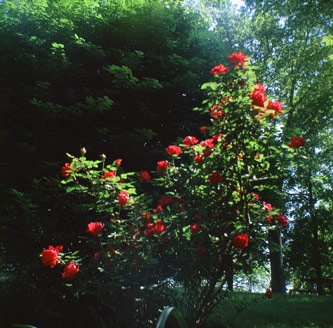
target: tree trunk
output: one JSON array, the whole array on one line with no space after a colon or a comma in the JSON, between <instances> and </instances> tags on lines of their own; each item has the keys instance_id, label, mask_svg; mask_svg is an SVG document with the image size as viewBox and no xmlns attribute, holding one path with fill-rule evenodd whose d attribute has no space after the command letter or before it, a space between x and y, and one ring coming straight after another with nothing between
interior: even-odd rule
<instances>
[{"instance_id":1,"label":"tree trunk","mask_svg":"<svg viewBox=\"0 0 333 328\"><path fill-rule=\"evenodd\" d=\"M317 291L318 295L323 295L323 285L320 279L322 278L322 271L321 256L320 245L319 247L318 228L317 220L316 218L312 218L313 222L313 243L312 241L313 249L313 266L315 270L316 276L318 280L317 285Z\"/></svg>"},{"instance_id":2,"label":"tree trunk","mask_svg":"<svg viewBox=\"0 0 333 328\"><path fill-rule=\"evenodd\" d=\"M233 280L234 276L233 267L233 259L231 255L230 255L228 256L227 257L227 262L226 273L226 277L228 289L229 291L233 291Z\"/></svg>"},{"instance_id":3,"label":"tree trunk","mask_svg":"<svg viewBox=\"0 0 333 328\"><path fill-rule=\"evenodd\" d=\"M315 212L315 205L316 201L313 193L312 178L313 174L311 168L309 171L309 178L308 176L309 181L308 186L309 204L309 208L311 223L311 228L313 237L312 242L312 264L315 271L316 277L318 279L317 288L317 293L322 296L323 293L323 286L320 279L322 278L322 265L320 245L319 236L318 234L319 230L319 221Z\"/></svg>"},{"instance_id":4,"label":"tree trunk","mask_svg":"<svg viewBox=\"0 0 333 328\"><path fill-rule=\"evenodd\" d=\"M280 293L285 294L286 290L285 289L285 283L283 271L283 264L282 243L281 230L279 229L269 231L270 262L271 270L271 285L273 293Z\"/></svg>"}]
</instances>

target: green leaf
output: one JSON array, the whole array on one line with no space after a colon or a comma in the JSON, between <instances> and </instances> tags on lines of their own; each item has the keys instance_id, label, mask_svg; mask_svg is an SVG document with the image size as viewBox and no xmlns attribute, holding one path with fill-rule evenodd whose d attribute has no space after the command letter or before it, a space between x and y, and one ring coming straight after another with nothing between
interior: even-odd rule
<instances>
[{"instance_id":1,"label":"green leaf","mask_svg":"<svg viewBox=\"0 0 333 328\"><path fill-rule=\"evenodd\" d=\"M190 228L189 226L186 226L182 228L183 236L184 236L186 240L190 240L191 239L191 235Z\"/></svg>"},{"instance_id":2,"label":"green leaf","mask_svg":"<svg viewBox=\"0 0 333 328\"><path fill-rule=\"evenodd\" d=\"M66 156L73 159L76 157L68 153L66 153Z\"/></svg>"},{"instance_id":3,"label":"green leaf","mask_svg":"<svg viewBox=\"0 0 333 328\"><path fill-rule=\"evenodd\" d=\"M77 187L66 187L66 192L69 193L75 190L77 190Z\"/></svg>"},{"instance_id":4,"label":"green leaf","mask_svg":"<svg viewBox=\"0 0 333 328\"><path fill-rule=\"evenodd\" d=\"M206 82L208 83L204 83L201 87L201 90L204 90L209 88L213 90L216 90L217 89L219 84L215 82Z\"/></svg>"},{"instance_id":5,"label":"green leaf","mask_svg":"<svg viewBox=\"0 0 333 328\"><path fill-rule=\"evenodd\" d=\"M64 44L53 42L52 45L53 48L58 48L63 49L64 48Z\"/></svg>"},{"instance_id":6,"label":"green leaf","mask_svg":"<svg viewBox=\"0 0 333 328\"><path fill-rule=\"evenodd\" d=\"M323 39L322 39L326 46L333 46L333 35L326 35L328 36L324 36Z\"/></svg>"}]
</instances>

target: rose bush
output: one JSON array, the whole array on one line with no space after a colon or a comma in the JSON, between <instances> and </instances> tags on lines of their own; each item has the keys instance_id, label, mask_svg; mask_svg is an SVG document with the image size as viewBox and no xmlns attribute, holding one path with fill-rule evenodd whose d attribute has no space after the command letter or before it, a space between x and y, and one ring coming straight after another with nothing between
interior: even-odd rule
<instances>
[{"instance_id":1,"label":"rose bush","mask_svg":"<svg viewBox=\"0 0 333 328\"><path fill-rule=\"evenodd\" d=\"M85 242L80 251L80 266L75 258L68 255L62 277L69 282L76 281L84 292L96 293L103 304L109 304L115 317L119 318L121 313L131 314L136 320L126 322L127 326L149 326L153 316L157 316L156 302L151 299L169 288L171 284L182 287L183 295L186 300L186 316L191 326L200 326L214 306L222 299L226 284L250 257L251 251L259 247L267 247L264 231L278 225L288 226L287 218L266 199L270 194L277 192L277 171L271 169L271 164L280 160L283 150L276 146L277 134L275 127L276 115L282 114L282 104L275 100L270 100L261 84L257 82L248 59L242 52L230 54L227 64L217 64L211 71L215 81L205 83L202 87L208 97L203 103L203 107L194 109L210 116L211 125L198 128L201 137L188 135L177 144L169 145L166 149L165 157L157 162L156 171L123 172L120 158L106 166L106 156L102 155L100 160L92 161L86 158L86 149L79 158L68 154L70 160L61 169L62 183L67 192L80 195L82 203L91 214L91 221L83 223L84 229L79 233ZM42 263L52 268L60 261L59 256L61 249L50 247L42 252ZM152 193L142 192L143 184L151 184ZM291 141L292 148L300 147L301 141Z\"/></svg>"},{"instance_id":2,"label":"rose bush","mask_svg":"<svg viewBox=\"0 0 333 328\"><path fill-rule=\"evenodd\" d=\"M245 54L235 53L228 57L234 67L218 64L211 71L216 80L202 85L209 97L202 108L195 109L209 114L211 118L211 126L200 127L203 138L187 136L180 143L181 150L177 154L166 151L166 160L169 164L159 177L160 187L164 187L165 194L177 201L162 205L164 221L166 226L167 239L171 246L165 250L162 256L175 268L172 278L184 287L184 295L190 299L188 311L189 322L194 326L200 325L212 308L219 300L228 280L241 268L240 263L249 259L252 250L265 245L263 231L273 229L278 225L287 226L287 218L268 202L270 194L278 193L276 170L272 170L271 164L280 157L282 150L274 145L277 134L275 127L275 116L283 113L281 103L275 100L270 100L266 94L264 86L257 82Z\"/></svg>"}]
</instances>

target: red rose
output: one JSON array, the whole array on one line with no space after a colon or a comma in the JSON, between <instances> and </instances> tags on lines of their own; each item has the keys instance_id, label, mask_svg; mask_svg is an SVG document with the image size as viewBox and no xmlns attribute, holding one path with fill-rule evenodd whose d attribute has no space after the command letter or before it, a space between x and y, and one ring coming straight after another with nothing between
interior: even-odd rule
<instances>
[{"instance_id":1,"label":"red rose","mask_svg":"<svg viewBox=\"0 0 333 328\"><path fill-rule=\"evenodd\" d=\"M217 75L225 75L229 69L229 67L225 67L223 64L219 64L212 68L210 72L212 73L210 74Z\"/></svg>"},{"instance_id":2,"label":"red rose","mask_svg":"<svg viewBox=\"0 0 333 328\"><path fill-rule=\"evenodd\" d=\"M268 211L271 211L273 208L271 204L267 203L264 201L263 202L263 208Z\"/></svg>"},{"instance_id":3,"label":"red rose","mask_svg":"<svg viewBox=\"0 0 333 328\"><path fill-rule=\"evenodd\" d=\"M274 220L274 219L273 215L271 215L267 217L267 223L271 225L273 224Z\"/></svg>"},{"instance_id":4,"label":"red rose","mask_svg":"<svg viewBox=\"0 0 333 328\"><path fill-rule=\"evenodd\" d=\"M69 280L71 280L75 278L75 277L79 271L79 267L76 263L72 262L69 263L69 264L65 266L64 271L62 274L62 279Z\"/></svg>"},{"instance_id":5,"label":"red rose","mask_svg":"<svg viewBox=\"0 0 333 328\"><path fill-rule=\"evenodd\" d=\"M62 251L63 247L64 246L58 246L54 247L50 245L48 248L48 249L43 250L41 254L42 256L42 262L45 266L49 266L50 268L54 268L60 259L58 255Z\"/></svg>"},{"instance_id":6,"label":"red rose","mask_svg":"<svg viewBox=\"0 0 333 328\"><path fill-rule=\"evenodd\" d=\"M207 131L207 127L206 126L202 126L201 128L200 126L200 130L204 135Z\"/></svg>"},{"instance_id":7,"label":"red rose","mask_svg":"<svg viewBox=\"0 0 333 328\"><path fill-rule=\"evenodd\" d=\"M193 223L195 224L191 224L190 227L191 232L194 233L198 232L201 228L201 225L198 223Z\"/></svg>"},{"instance_id":8,"label":"red rose","mask_svg":"<svg viewBox=\"0 0 333 328\"><path fill-rule=\"evenodd\" d=\"M208 157L213 151L211 148L207 147L204 149L203 155L204 157Z\"/></svg>"},{"instance_id":9,"label":"red rose","mask_svg":"<svg viewBox=\"0 0 333 328\"><path fill-rule=\"evenodd\" d=\"M220 139L222 139L223 135L223 134L220 133L220 134L213 135L212 138L214 146L216 144L217 144Z\"/></svg>"},{"instance_id":10,"label":"red rose","mask_svg":"<svg viewBox=\"0 0 333 328\"><path fill-rule=\"evenodd\" d=\"M203 156L199 154L200 155L196 155L194 158L194 160L196 163L200 163L199 164L203 162Z\"/></svg>"},{"instance_id":11,"label":"red rose","mask_svg":"<svg viewBox=\"0 0 333 328\"><path fill-rule=\"evenodd\" d=\"M152 218L150 212L144 212L146 213L142 213L142 222L144 226L146 226L151 222Z\"/></svg>"},{"instance_id":12,"label":"red rose","mask_svg":"<svg viewBox=\"0 0 333 328\"><path fill-rule=\"evenodd\" d=\"M220 120L226 116L226 115L222 109L223 108L219 105L216 104L214 105L210 108L210 116L215 119L218 120Z\"/></svg>"},{"instance_id":13,"label":"red rose","mask_svg":"<svg viewBox=\"0 0 333 328\"><path fill-rule=\"evenodd\" d=\"M258 200L256 201L260 200L260 196L254 192L251 192L251 196L255 198L255 200Z\"/></svg>"},{"instance_id":14,"label":"red rose","mask_svg":"<svg viewBox=\"0 0 333 328\"><path fill-rule=\"evenodd\" d=\"M101 233L104 229L104 226L102 222L91 222L88 224L87 231L87 232L91 234L91 235L95 237L96 236Z\"/></svg>"},{"instance_id":15,"label":"red rose","mask_svg":"<svg viewBox=\"0 0 333 328\"><path fill-rule=\"evenodd\" d=\"M218 104L214 104L214 105L210 107L210 112L213 112L219 109L219 105Z\"/></svg>"},{"instance_id":16,"label":"red rose","mask_svg":"<svg viewBox=\"0 0 333 328\"><path fill-rule=\"evenodd\" d=\"M115 161L115 165L120 166L121 166L122 162L122 159L116 159Z\"/></svg>"},{"instance_id":17,"label":"red rose","mask_svg":"<svg viewBox=\"0 0 333 328\"><path fill-rule=\"evenodd\" d=\"M231 240L235 248L243 249L247 247L249 243L249 236L245 233L239 233L235 235L234 235Z\"/></svg>"},{"instance_id":18,"label":"red rose","mask_svg":"<svg viewBox=\"0 0 333 328\"><path fill-rule=\"evenodd\" d=\"M162 220L157 220L152 229L155 234L161 234L165 229L165 225Z\"/></svg>"},{"instance_id":19,"label":"red rose","mask_svg":"<svg viewBox=\"0 0 333 328\"><path fill-rule=\"evenodd\" d=\"M278 214L278 218L277 218L279 223L283 226L285 227L288 226L288 221L286 217L287 216L281 215L283 214Z\"/></svg>"},{"instance_id":20,"label":"red rose","mask_svg":"<svg viewBox=\"0 0 333 328\"><path fill-rule=\"evenodd\" d=\"M275 111L276 113L281 114L282 114L282 107L283 107L281 103L276 101L269 101L268 106L267 104L267 109L270 109Z\"/></svg>"},{"instance_id":21,"label":"red rose","mask_svg":"<svg viewBox=\"0 0 333 328\"><path fill-rule=\"evenodd\" d=\"M71 163L65 163L64 166L63 165L60 171L60 175L63 177L68 177L69 175L69 171L71 171L72 170L70 164Z\"/></svg>"},{"instance_id":22,"label":"red rose","mask_svg":"<svg viewBox=\"0 0 333 328\"><path fill-rule=\"evenodd\" d=\"M157 163L157 167L156 171L159 173L161 173L165 172L169 165L167 161L158 161Z\"/></svg>"},{"instance_id":23,"label":"red rose","mask_svg":"<svg viewBox=\"0 0 333 328\"><path fill-rule=\"evenodd\" d=\"M123 191L119 193L118 196L118 201L121 206L122 206L126 205L129 199L129 194L125 191Z\"/></svg>"},{"instance_id":24,"label":"red rose","mask_svg":"<svg viewBox=\"0 0 333 328\"><path fill-rule=\"evenodd\" d=\"M256 84L255 87L254 91L249 95L249 98L252 99L252 103L254 106L263 107L264 107L264 103L268 100L267 99L264 93L265 91L265 90L261 84Z\"/></svg>"},{"instance_id":25,"label":"red rose","mask_svg":"<svg viewBox=\"0 0 333 328\"><path fill-rule=\"evenodd\" d=\"M220 183L223 179L223 177L221 176L219 171L218 171L214 173L207 178L209 178L209 182L212 184L216 184Z\"/></svg>"},{"instance_id":26,"label":"red rose","mask_svg":"<svg viewBox=\"0 0 333 328\"><path fill-rule=\"evenodd\" d=\"M233 63L234 64L234 68L239 68L239 66L245 67L246 66L245 63L247 61L247 57L241 52L235 52L228 56L229 61Z\"/></svg>"},{"instance_id":27,"label":"red rose","mask_svg":"<svg viewBox=\"0 0 333 328\"><path fill-rule=\"evenodd\" d=\"M231 99L234 99L234 97L230 96L231 97L225 96L225 97L221 99L220 104L223 108L225 104L229 102L230 102Z\"/></svg>"},{"instance_id":28,"label":"red rose","mask_svg":"<svg viewBox=\"0 0 333 328\"><path fill-rule=\"evenodd\" d=\"M117 173L116 171L107 171L106 173L105 171L101 178L103 179L110 178L115 178Z\"/></svg>"},{"instance_id":29,"label":"red rose","mask_svg":"<svg viewBox=\"0 0 333 328\"><path fill-rule=\"evenodd\" d=\"M182 142L185 146L186 148L190 148L189 147L194 145L198 143L199 141L196 137L192 136L186 136L183 140Z\"/></svg>"},{"instance_id":30,"label":"red rose","mask_svg":"<svg viewBox=\"0 0 333 328\"><path fill-rule=\"evenodd\" d=\"M161 207L166 207L171 205L177 200L174 197L170 196L165 196L161 198L158 201L159 205L163 206Z\"/></svg>"},{"instance_id":31,"label":"red rose","mask_svg":"<svg viewBox=\"0 0 333 328\"><path fill-rule=\"evenodd\" d=\"M146 229L144 232L146 238L147 237L148 238L153 236L154 232L152 228L148 228L150 229Z\"/></svg>"},{"instance_id":32,"label":"red rose","mask_svg":"<svg viewBox=\"0 0 333 328\"><path fill-rule=\"evenodd\" d=\"M148 171L144 170L140 171L140 176L143 182L144 182L148 183L151 179L151 177Z\"/></svg>"},{"instance_id":33,"label":"red rose","mask_svg":"<svg viewBox=\"0 0 333 328\"><path fill-rule=\"evenodd\" d=\"M163 207L160 205L159 205L154 209L152 210L153 214L160 213L158 212L163 212Z\"/></svg>"},{"instance_id":34,"label":"red rose","mask_svg":"<svg viewBox=\"0 0 333 328\"><path fill-rule=\"evenodd\" d=\"M291 148L299 148L304 146L306 142L304 138L302 137L297 137L295 136L291 138L289 144L287 145Z\"/></svg>"},{"instance_id":35,"label":"red rose","mask_svg":"<svg viewBox=\"0 0 333 328\"><path fill-rule=\"evenodd\" d=\"M181 148L179 146L175 145L171 145L166 148L166 152L170 155L175 155L177 156L181 154L182 152Z\"/></svg>"},{"instance_id":36,"label":"red rose","mask_svg":"<svg viewBox=\"0 0 333 328\"><path fill-rule=\"evenodd\" d=\"M214 148L215 143L214 140L215 139L210 138L208 139L207 139L201 142L200 145L202 146L206 146L210 148Z\"/></svg>"}]
</instances>

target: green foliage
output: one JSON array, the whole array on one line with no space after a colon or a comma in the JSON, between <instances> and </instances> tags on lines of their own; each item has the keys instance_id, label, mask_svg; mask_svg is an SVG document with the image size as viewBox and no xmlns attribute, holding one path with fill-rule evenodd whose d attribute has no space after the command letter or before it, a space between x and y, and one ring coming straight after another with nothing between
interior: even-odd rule
<instances>
[{"instance_id":1,"label":"green foliage","mask_svg":"<svg viewBox=\"0 0 333 328\"><path fill-rule=\"evenodd\" d=\"M133 170L137 166L150 169L160 153L161 147L170 142L181 129L183 120L191 130L197 118L191 111L194 103L199 103L201 98L196 88L204 79L202 72L207 70L205 47L198 49L196 45L198 39L196 23L200 21L198 15L187 13L181 5L174 3L165 4L160 2L139 2L107 1L101 5L100 1L63 1L56 2L40 1L32 3L3 2L1 6L3 22L1 26L1 58L4 68L1 79L6 82L7 98L13 100L11 110L5 105L2 110L16 133L10 138L10 151L3 156L13 162L18 162L23 158L30 158L25 171L14 183L18 187L27 182L24 177L33 177L36 173L27 168L39 167L39 177L50 174L52 170L41 162L47 154L48 161L60 162L70 135L70 149L74 150L85 144L97 154L104 152L111 152L124 159L125 165ZM140 131L151 130L154 136L148 140L145 135L133 138ZM19 142L25 144L25 148L19 148ZM30 149L39 149L38 154Z\"/></svg>"},{"instance_id":2,"label":"green foliage","mask_svg":"<svg viewBox=\"0 0 333 328\"><path fill-rule=\"evenodd\" d=\"M201 203L197 211L205 211L223 204L228 210L214 212L233 221L233 210L240 206L242 210L226 234L248 229L257 238L242 255L243 265L235 268L247 272L267 259L267 237L244 223L249 212L245 207L251 196L238 194L237 187L245 181L246 191L252 189L266 197L266 201L286 209L294 220L287 259L296 277L316 274L319 267L324 275L332 276L331 253L332 249L331 212L332 176L331 172L332 80L330 29L331 5L321 2L247 1L252 11L250 16L244 11L237 13L226 3L214 1L213 5L185 7L171 1L53 1L40 0L31 2L3 1L0 6L1 102L1 191L3 201L1 205L1 259L3 271L11 277L5 281L3 292L8 303L5 312L38 326L36 316L42 326L57 327L73 326L71 321L75 316L77 325L103 326L110 323L99 313L108 313L117 323L126 325L119 316L118 304L127 304L123 311L140 308L137 318L157 316L142 300L146 298L156 305L171 299L167 291L171 276L182 278L188 276L187 306L192 310L196 292L190 288L209 275L207 268L219 250L221 238L213 233L205 237L202 230L194 236L190 228L196 208L194 204ZM125 297L134 298L132 291L121 292L124 298L111 297L107 289L101 288L110 277L110 272L101 264L96 272L84 256L95 247L86 235L86 223L93 219L104 220L107 214L118 212L114 198L119 188L126 188L139 204L156 205L158 198L156 191L146 199L145 195L153 190L150 184L133 185L135 175L122 172L123 182L118 179L108 181L109 189L105 190L100 180L102 162L84 159L84 171L78 171L78 179L60 185L57 180L40 178L56 174L66 151L73 152L85 144L93 158L104 152L123 159L125 167L131 170L154 169L155 163L164 156L163 149L178 136L200 135L195 128L209 122L200 106L202 95L198 86L207 80L208 67L236 49L246 49L257 66L258 77L268 88L267 92L286 105L286 114L275 119L274 123L286 124L283 134L275 134L268 118L251 130L251 115L242 123L236 120L244 114L235 103L244 103L244 108L249 108L248 94L234 91L228 94L236 98L224 110L234 118L228 122L234 132L226 132L222 123L211 128L210 136L223 132L229 147L219 149L223 154L221 162L217 151L212 155L210 165L224 173L231 169L224 177L229 184L218 189L206 185L209 174L207 162L201 169L188 170L193 156L189 149L184 149L185 162L170 161L170 176L155 175L154 187L163 183L168 195L178 196L184 193L188 207L185 212L179 213L178 203L165 210L165 222L176 228L173 240L182 240L177 249L163 252L143 252L143 264L135 274L141 279L139 271L151 264L151 280L160 278L165 284L157 289L152 282L137 298L139 303L128 303ZM51 243L67 245L63 259L79 261L94 278L84 286L75 281L66 285L60 281L60 268L51 272L41 266L38 254ZM215 104L214 92L225 92L219 79L207 83L202 91L212 97L205 101L206 110ZM302 135L307 139L306 149L294 151L294 156L287 156L287 141L293 135ZM192 238L212 247L207 257L198 257L192 244ZM120 234L129 234L123 226L110 223L109 228L119 232L110 236L120 243ZM180 273L174 274L178 259L187 256L188 260ZM265 215L265 210L258 208L250 212L250 220ZM131 264L116 254L116 260L120 267L132 269ZM254 159L239 153L244 149L249 153L267 153ZM277 195L275 182L284 187L285 197ZM216 229L214 222L205 222L201 228ZM259 127L268 133L258 137L255 131ZM150 244L142 242L138 249L143 251ZM202 153L205 147L196 145L195 152ZM97 181L96 189L90 190L90 181ZM254 84L255 76L248 70L248 77ZM219 222L217 232L228 226ZM275 179L283 173L283 181ZM250 140L254 135L260 142ZM30 177L37 177L31 185ZM248 176L250 164L252 177Z\"/></svg>"},{"instance_id":3,"label":"green foliage","mask_svg":"<svg viewBox=\"0 0 333 328\"><path fill-rule=\"evenodd\" d=\"M331 35L327 35L323 37L323 41L327 47L329 47L331 49L333 45L333 36ZM329 57L332 61L333 58L333 55L331 54L330 53Z\"/></svg>"}]
</instances>

